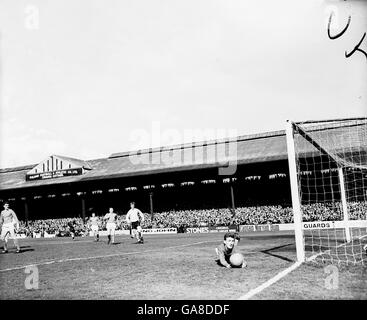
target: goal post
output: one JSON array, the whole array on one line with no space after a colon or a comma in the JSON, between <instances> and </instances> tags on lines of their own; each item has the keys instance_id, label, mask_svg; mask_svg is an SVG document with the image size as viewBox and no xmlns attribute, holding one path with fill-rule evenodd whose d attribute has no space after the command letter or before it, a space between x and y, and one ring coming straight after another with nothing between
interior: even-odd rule
<instances>
[{"instance_id":1,"label":"goal post","mask_svg":"<svg viewBox=\"0 0 367 320\"><path fill-rule=\"evenodd\" d=\"M286 121L286 136L291 193L297 257L297 262L318 261L336 263L367 264L367 252L364 251L367 243L367 118L355 118L353 119L344 119L298 122Z\"/></svg>"},{"instance_id":2,"label":"goal post","mask_svg":"<svg viewBox=\"0 0 367 320\"><path fill-rule=\"evenodd\" d=\"M346 197L345 186L343 168L339 167L341 168L338 168L338 177L339 181L341 198L343 215L343 219L345 223L345 231L346 239L348 243L352 240L351 239L350 229L348 225L349 218L348 213L347 202Z\"/></svg>"},{"instance_id":3,"label":"goal post","mask_svg":"<svg viewBox=\"0 0 367 320\"><path fill-rule=\"evenodd\" d=\"M295 229L296 249L298 262L304 262L305 258L304 241L302 227L302 221L301 204L299 192L298 188L297 175L297 168L295 148L293 123L287 119L286 132L287 144L288 160L291 190L293 213Z\"/></svg>"}]
</instances>

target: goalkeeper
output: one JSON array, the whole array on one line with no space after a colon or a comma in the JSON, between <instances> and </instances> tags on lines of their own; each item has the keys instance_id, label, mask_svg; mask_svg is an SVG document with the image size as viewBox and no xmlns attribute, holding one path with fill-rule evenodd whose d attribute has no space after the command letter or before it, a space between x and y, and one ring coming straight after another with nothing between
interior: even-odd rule
<instances>
[{"instance_id":1,"label":"goalkeeper","mask_svg":"<svg viewBox=\"0 0 367 320\"><path fill-rule=\"evenodd\" d=\"M224 240L222 244L220 246L216 248L217 258L216 262L220 265L225 267L227 268L231 268L230 258L232 254L237 253L239 253L238 252L236 248L238 242L240 238L238 234L238 233L227 232L224 236ZM243 261L242 266L244 269L247 265L245 261Z\"/></svg>"},{"instance_id":2,"label":"goalkeeper","mask_svg":"<svg viewBox=\"0 0 367 320\"><path fill-rule=\"evenodd\" d=\"M4 205L4 209L1 213L0 218L0 223L2 226L1 231L1 235L0 237L3 242L4 240L4 247L2 253L7 253L8 251L7 244L9 236L13 239L14 244L17 248L16 253L20 253L20 249L18 241L15 231L19 229L19 222L17 217L15 213L12 209L9 209L9 205L10 204L6 203Z\"/></svg>"}]
</instances>

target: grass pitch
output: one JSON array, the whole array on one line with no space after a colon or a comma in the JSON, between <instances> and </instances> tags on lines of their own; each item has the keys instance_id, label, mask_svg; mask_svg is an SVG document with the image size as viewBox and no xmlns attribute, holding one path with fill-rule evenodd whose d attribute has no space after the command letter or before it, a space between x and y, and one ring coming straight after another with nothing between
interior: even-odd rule
<instances>
[{"instance_id":1,"label":"grass pitch","mask_svg":"<svg viewBox=\"0 0 367 320\"><path fill-rule=\"evenodd\" d=\"M237 299L262 284L293 264L296 258L294 235L286 232L270 233L263 232L241 234L239 248L244 254L248 264L247 269L227 269L216 265L214 248L222 242L224 233L197 234L145 235L145 245L136 244L136 240L126 236L116 237L114 245L107 245L107 239L102 237L100 242L93 242L92 238L78 238L73 241L69 238L39 239L31 239L21 240L22 254L15 254L10 240L10 253L0 255L0 299L185 299ZM331 289L327 287L324 266L305 264L253 297L253 299L367 299L367 274L366 267L340 268L337 288ZM27 290L25 284L26 279L29 275L25 271L29 265L37 265L39 277L38 289Z\"/></svg>"}]
</instances>

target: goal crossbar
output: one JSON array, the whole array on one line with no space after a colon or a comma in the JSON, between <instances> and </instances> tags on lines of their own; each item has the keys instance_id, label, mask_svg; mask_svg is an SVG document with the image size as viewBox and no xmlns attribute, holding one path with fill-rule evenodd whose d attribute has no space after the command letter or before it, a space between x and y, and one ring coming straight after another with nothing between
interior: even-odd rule
<instances>
[{"instance_id":1,"label":"goal crossbar","mask_svg":"<svg viewBox=\"0 0 367 320\"><path fill-rule=\"evenodd\" d=\"M340 158L338 158L338 159L328 152L321 146L309 135L298 125L296 123L292 123L293 128L305 139L313 145L316 149L320 151L320 153L327 156L334 161L336 165L340 168L340 163L344 163L344 167L348 167L348 166L344 160Z\"/></svg>"}]
</instances>

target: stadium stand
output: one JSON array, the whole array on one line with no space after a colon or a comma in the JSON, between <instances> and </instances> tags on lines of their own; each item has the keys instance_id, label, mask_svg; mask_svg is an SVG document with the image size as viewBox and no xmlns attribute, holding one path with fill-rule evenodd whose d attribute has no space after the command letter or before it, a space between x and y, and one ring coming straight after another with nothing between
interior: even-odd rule
<instances>
[{"instance_id":1,"label":"stadium stand","mask_svg":"<svg viewBox=\"0 0 367 320\"><path fill-rule=\"evenodd\" d=\"M210 226L226 226L231 224L240 225L250 225L273 224L293 223L292 207L272 206L268 206L239 207L235 209L235 216L231 209L225 208L217 209L195 210L166 211L154 214L154 222L158 228L176 228L180 230L191 227ZM28 225L23 221L21 221L19 233L22 233L31 238L34 233L43 233L54 234L57 236L69 236L68 223L74 222L76 234L81 235L85 234L88 229L87 225L81 217L75 218L51 219L28 221ZM340 210L334 210L335 206L339 206L342 204L333 202L335 203L317 203L309 205L303 207L304 217L304 221L334 221L343 220L339 214ZM367 210L367 202L354 202L349 204L350 216L351 220L363 219L362 218ZM119 215L117 225L117 230L126 230L130 227L126 223L124 215ZM145 213L145 220L142 227L148 228L152 227L151 214ZM100 228L105 231L105 223L101 222Z\"/></svg>"}]
</instances>

